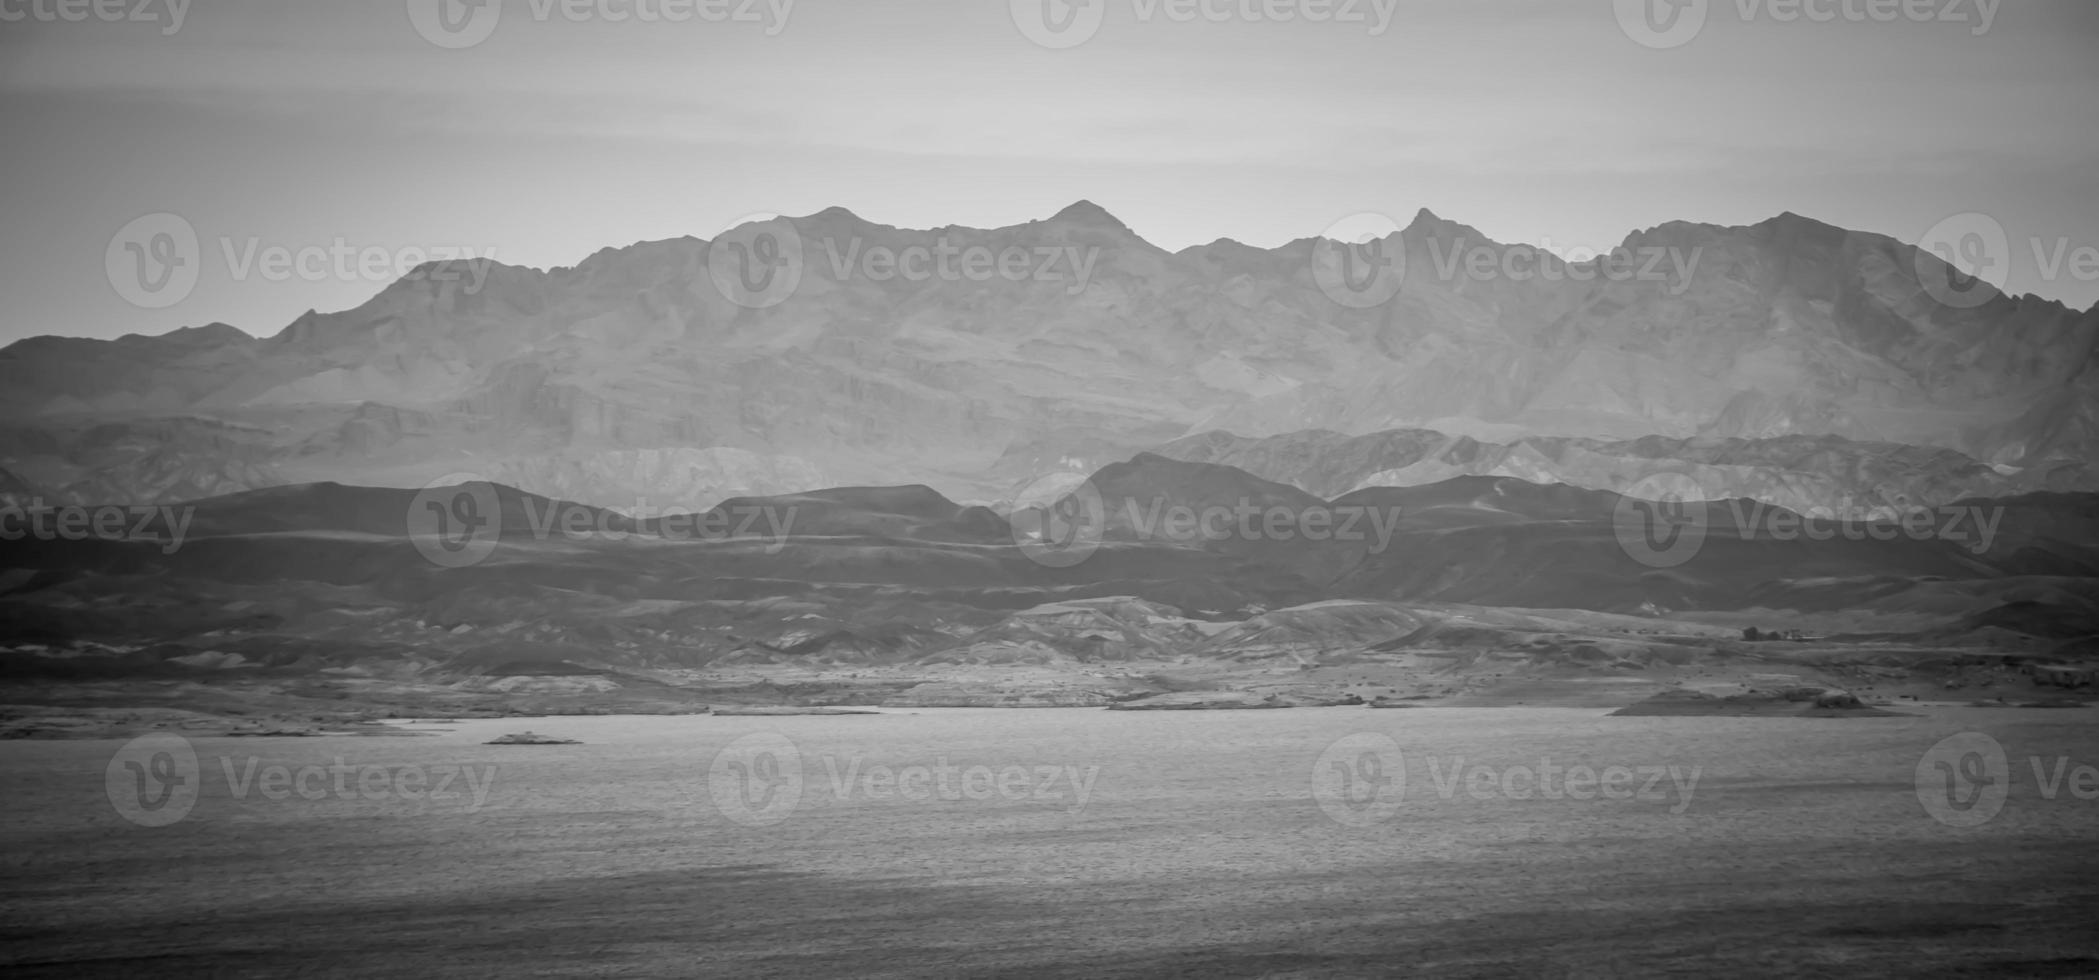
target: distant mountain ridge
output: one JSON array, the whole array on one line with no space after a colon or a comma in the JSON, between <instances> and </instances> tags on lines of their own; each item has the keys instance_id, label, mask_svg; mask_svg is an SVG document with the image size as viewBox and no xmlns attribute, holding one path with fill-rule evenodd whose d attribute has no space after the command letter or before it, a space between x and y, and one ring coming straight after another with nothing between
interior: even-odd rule
<instances>
[{"instance_id":1,"label":"distant mountain ridge","mask_svg":"<svg viewBox=\"0 0 2099 980\"><path fill-rule=\"evenodd\" d=\"M33 337L0 350L0 492L55 501L168 501L323 480L407 487L462 473L602 506L703 509L731 496L789 493L836 485L924 483L960 500L997 500L1023 455L1057 469L1159 447L1168 457L1205 458L1188 440L1221 429L1251 440L1349 441L1401 429L1475 440L1426 455L1335 443L1342 456L1286 473L1274 455L1247 468L1277 482L1334 493L1344 472L1364 486L1474 471L1618 490L1636 458L1741 482L1716 455L1786 456L1804 439L1841 439L1805 478L1749 479L1751 495L1792 506L1836 505L1881 482L1935 497L2095 487L2099 440L2099 312L1981 289L1979 302L1948 306L1932 296L1944 264L1896 240L1787 214L1744 228L1675 222L1629 235L1628 253L1664 256L1656 278L1606 276L1525 245L1507 245L1424 210L1380 243L1404 268L1390 299L1362 307L1333 298L1334 244L1308 238L1267 250L1227 240L1167 253L1087 201L1047 219L998 229L897 229L834 208L764 226L799 243L796 288L772 305L739 305L716 281L740 231L601 250L575 266L542 271L490 263L478 292L467 277L409 275L351 311L306 314L270 338L222 325L112 341ZM937 260L973 249L1024 256L1009 279ZM914 253L930 262L889 266L868 257Z\"/></svg>"},{"instance_id":2,"label":"distant mountain ridge","mask_svg":"<svg viewBox=\"0 0 2099 980\"><path fill-rule=\"evenodd\" d=\"M1537 436L1497 444L1420 429L1403 429L1357 436L1315 430L1252 440L1219 431L1192 435L1154 450L1172 458L1229 465L1330 498L1366 487L1431 485L1461 475L1511 477L1531 482L1627 493L1658 474L1678 475L1702 487L1714 499L1737 497L1765 501L1805 514L1817 508L1892 516L1911 508L1935 506L1970 497L1998 497L2086 485L2091 473L2083 463L2066 461L2029 469L1987 466L1953 450L1800 435L1760 439L1718 438L1609 440Z\"/></svg>"}]
</instances>

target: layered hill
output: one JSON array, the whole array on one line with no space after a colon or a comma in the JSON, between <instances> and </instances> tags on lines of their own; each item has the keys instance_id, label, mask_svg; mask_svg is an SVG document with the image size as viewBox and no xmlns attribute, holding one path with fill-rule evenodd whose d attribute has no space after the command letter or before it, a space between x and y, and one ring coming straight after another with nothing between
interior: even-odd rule
<instances>
[{"instance_id":1,"label":"layered hill","mask_svg":"<svg viewBox=\"0 0 2099 980\"><path fill-rule=\"evenodd\" d=\"M2010 693L2043 669L2081 678L2099 617L2099 505L2091 494L2046 494L1958 503L1990 536L1906 533L1897 523L1816 537L1790 533L1801 517L1749 500L1710 501L1699 512L1700 548L1673 565L1644 560L1623 535L1644 502L1601 491L1474 475L1422 486L1364 488L1331 501L1227 467L1142 455L1093 474L1101 523L1076 562L1042 562L1029 529L921 486L847 488L728 500L708 511L638 517L483 483L418 492L323 483L245 492L195 504L181 542L26 535L0 543L0 706L29 702L203 710L320 719L366 712L689 710L701 703L1102 704L1148 692L1227 689L1258 702L1399 696L1504 704L1551 692L1584 703L1626 704L1663 686L1782 670L1824 683L1984 683ZM1856 634L1798 648L1738 642L1744 625ZM0 731L50 723L5 706ZM422 520L434 500L456 524ZM443 548L462 534L482 550Z\"/></svg>"},{"instance_id":2,"label":"layered hill","mask_svg":"<svg viewBox=\"0 0 2099 980\"><path fill-rule=\"evenodd\" d=\"M960 505L923 486L843 489L728 501L708 512L639 518L487 484L444 491L477 496L468 527L419 521L432 497L403 490L323 484L245 492L196 504L180 542L25 535L0 543L0 608L12 636L142 643L253 630L332 636L352 645L419 645L431 629L499 629L512 638L574 643L598 657L636 642L670 660L709 660L758 639L783 650L840 629L852 643L895 644L898 628L952 640L1025 608L1121 596L1215 622L1325 599L1589 610L1657 616L1767 609L1813 612L1876 609L1953 619L2010 602L2071 595L2099 577L2099 506L2089 494L2043 494L1918 511L1928 522L1830 525L1829 534L1800 534L1801 516L1743 499L1705 502L1696 514L1700 545L1684 558L1660 563L1628 543L1628 520L1645 520L1644 503L1611 493L1497 477L1465 477L1418 487L1365 489L1329 501L1225 467L1145 455L1103 469L1085 486L1105 503L1089 549L1070 562L1041 561L1028 530L985 508ZM440 550L433 541L450 533L486 545L479 551Z\"/></svg>"},{"instance_id":3,"label":"layered hill","mask_svg":"<svg viewBox=\"0 0 2099 980\"><path fill-rule=\"evenodd\" d=\"M1263 249L1226 240L1169 253L1083 201L1045 220L996 229L899 229L839 209L734 229L711 242L691 237L603 250L569 268L431 265L346 312L310 313L266 338L221 325L114 341L37 337L0 350L0 491L13 500L163 502L308 481L410 487L462 472L546 496L615 508L702 511L723 499L847 485L925 484L954 499L996 501L1016 477L1104 464L1146 447L1192 461L1225 462L1320 495L1476 473L1617 490L1644 460L1689 461L1733 494L1799 507L1836 505L1882 484L1931 498L2093 488L2099 313L1977 287L1956 305L1941 301L1950 270L1908 244L1787 214L1746 228L1673 223L1631 234L1615 255L1576 264L1424 212L1377 243L1387 263L1369 302L1334 279L1356 252L1319 238ZM766 240L783 249L762 301L737 292L738 260ZM1223 446L1219 429L1249 440L1296 439L1300 448Z\"/></svg>"}]
</instances>

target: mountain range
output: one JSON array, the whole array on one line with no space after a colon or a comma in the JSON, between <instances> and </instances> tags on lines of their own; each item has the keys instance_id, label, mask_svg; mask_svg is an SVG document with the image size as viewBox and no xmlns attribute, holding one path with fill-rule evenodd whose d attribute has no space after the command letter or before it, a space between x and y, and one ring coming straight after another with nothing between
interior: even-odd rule
<instances>
[{"instance_id":1,"label":"mountain range","mask_svg":"<svg viewBox=\"0 0 2099 980\"><path fill-rule=\"evenodd\" d=\"M316 481L403 488L471 477L615 509L706 509L726 498L855 485L924 484L959 501L999 505L1016 485L1053 472L1087 473L1145 450L1189 462L1224 462L1319 497L1479 474L1623 492L1657 471L1687 474L1717 498L1747 497L1799 510L1881 508L2099 486L2090 462L2099 446L2099 312L1995 291L1905 243L1788 214L1742 228L1674 222L1628 235L1614 258L1574 263L1427 213L1368 242L1307 238L1268 250L1225 240L1172 252L1153 246L1103 209L1081 201L1047 219L998 229L898 229L838 209L742 225L710 241L687 237L599 251L572 268L425 266L350 311L306 314L268 338L221 324L111 341L37 336L0 350L0 500L157 504ZM792 245L773 264L792 284L757 301L738 292L739 262L765 241ZM1390 296L1338 291L1359 255L1382 256ZM1021 261L972 267L971 252Z\"/></svg>"}]
</instances>

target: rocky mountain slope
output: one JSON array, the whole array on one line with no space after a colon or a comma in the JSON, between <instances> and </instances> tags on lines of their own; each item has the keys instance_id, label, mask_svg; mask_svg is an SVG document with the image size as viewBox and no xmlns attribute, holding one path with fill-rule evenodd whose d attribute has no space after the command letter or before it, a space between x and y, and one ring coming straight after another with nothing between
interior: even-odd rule
<instances>
[{"instance_id":1,"label":"rocky mountain slope","mask_svg":"<svg viewBox=\"0 0 2099 980\"><path fill-rule=\"evenodd\" d=\"M838 210L744 226L710 241L687 238L603 250L570 268L430 265L347 312L308 314L268 338L221 325L113 341L37 337L0 349L0 491L12 500L160 502L317 480L408 487L458 472L599 506L704 509L726 497L855 484L923 483L958 499L994 501L1022 474L1098 466L1151 446L1183 459L1241 461L1260 475L1319 493L1480 472L1618 490L1646 460L1684 460L1732 494L1807 508L1889 486L1928 498L2095 486L2087 461L2099 447L2099 314L1977 287L1948 303L1946 266L1898 241L1786 214L1747 228L1673 223L1631 234L1616 255L1574 265L1529 246L1504 244L1425 212L1371 248L1311 238L1264 250L1227 240L1167 253L1098 208L1082 201L1048 219L999 229L897 229ZM1285 442L1258 450L1219 445L1218 431ZM746 257L772 256L759 293Z\"/></svg>"}]
</instances>

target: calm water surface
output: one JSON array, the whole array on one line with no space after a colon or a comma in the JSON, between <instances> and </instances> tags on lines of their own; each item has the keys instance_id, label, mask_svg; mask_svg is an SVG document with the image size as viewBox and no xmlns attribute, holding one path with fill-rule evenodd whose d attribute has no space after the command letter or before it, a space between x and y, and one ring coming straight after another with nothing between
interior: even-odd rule
<instances>
[{"instance_id":1,"label":"calm water surface","mask_svg":"<svg viewBox=\"0 0 2099 980\"><path fill-rule=\"evenodd\" d=\"M122 741L0 744L5 855L0 874L0 966L17 975L854 976L1192 976L1504 975L2097 976L2099 959L2099 801L2077 798L2075 769L2099 764L2099 712L1934 708L1891 719L1607 718L1599 711L1531 708L1127 713L1084 709L891 711L869 716L572 718L461 722L420 738L192 739L200 796L182 821L146 828L120 814L106 776ZM2006 752L2006 775L2010 793L1996 817L1970 828L1935 820L1917 795L1918 763L1944 736L1988 732ZM583 740L572 746L484 746L485 739L524 728Z\"/></svg>"}]
</instances>

